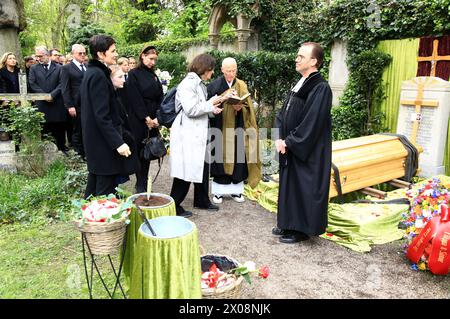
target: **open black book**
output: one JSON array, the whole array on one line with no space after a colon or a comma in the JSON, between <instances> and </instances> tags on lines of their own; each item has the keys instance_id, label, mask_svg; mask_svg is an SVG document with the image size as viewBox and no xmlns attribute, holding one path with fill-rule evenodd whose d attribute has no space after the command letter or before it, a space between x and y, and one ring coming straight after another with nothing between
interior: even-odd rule
<instances>
[{"instance_id":1,"label":"open black book","mask_svg":"<svg viewBox=\"0 0 450 319\"><path fill-rule=\"evenodd\" d=\"M232 104L230 105L240 104L246 100L250 95L250 93L247 93L241 97L237 96L232 96L225 101L225 103Z\"/></svg>"}]
</instances>

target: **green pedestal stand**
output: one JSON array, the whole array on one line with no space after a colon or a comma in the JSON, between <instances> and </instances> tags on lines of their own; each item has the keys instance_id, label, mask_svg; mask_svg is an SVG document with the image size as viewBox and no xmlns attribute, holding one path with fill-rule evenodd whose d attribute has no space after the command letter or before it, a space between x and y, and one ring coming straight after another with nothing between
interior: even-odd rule
<instances>
[{"instance_id":1,"label":"green pedestal stand","mask_svg":"<svg viewBox=\"0 0 450 319\"><path fill-rule=\"evenodd\" d=\"M201 299L201 264L197 228L194 223L182 217L174 216L167 216L153 219L149 221L157 236L152 235L145 224L140 227L136 248L134 255L131 281L130 298L139 299Z\"/></svg>"},{"instance_id":2,"label":"green pedestal stand","mask_svg":"<svg viewBox=\"0 0 450 319\"><path fill-rule=\"evenodd\" d=\"M132 263L136 250L136 246L139 228L143 222L138 213L136 208L134 207L131 212L129 217L130 223L128 227L126 243L127 241L127 248L126 248L123 266L123 274L127 283L130 284L130 277L132 269ZM176 210L174 200L169 196L164 194L156 193L151 193L152 196L157 196L165 198L171 201L165 205L150 207L140 206L141 210L145 213L147 219L152 219L157 217L168 216L176 216ZM146 193L141 193L130 196L127 200L133 202L137 198L142 195L146 196Z\"/></svg>"}]
</instances>

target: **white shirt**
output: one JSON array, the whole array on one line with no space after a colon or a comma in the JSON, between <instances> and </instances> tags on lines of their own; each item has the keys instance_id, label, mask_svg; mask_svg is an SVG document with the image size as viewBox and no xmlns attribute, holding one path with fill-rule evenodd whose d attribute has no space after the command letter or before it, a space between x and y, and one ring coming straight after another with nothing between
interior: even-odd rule
<instances>
[{"instance_id":1,"label":"white shirt","mask_svg":"<svg viewBox=\"0 0 450 319\"><path fill-rule=\"evenodd\" d=\"M230 89L232 87L233 81L229 82L227 80L227 83Z\"/></svg>"},{"instance_id":2,"label":"white shirt","mask_svg":"<svg viewBox=\"0 0 450 319\"><path fill-rule=\"evenodd\" d=\"M72 62L81 70L79 71L83 71L83 69L81 67L81 62L80 64L77 60L73 59ZM83 63L84 70L86 70L86 65L85 67Z\"/></svg>"},{"instance_id":3,"label":"white shirt","mask_svg":"<svg viewBox=\"0 0 450 319\"><path fill-rule=\"evenodd\" d=\"M302 77L297 83L292 90L293 92L297 93L302 86L306 79L306 77Z\"/></svg>"}]
</instances>

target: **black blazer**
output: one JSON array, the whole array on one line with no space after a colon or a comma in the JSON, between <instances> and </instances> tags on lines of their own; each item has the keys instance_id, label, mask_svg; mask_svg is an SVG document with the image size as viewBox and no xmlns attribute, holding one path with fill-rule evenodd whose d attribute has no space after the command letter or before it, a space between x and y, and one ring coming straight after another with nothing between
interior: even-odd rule
<instances>
[{"instance_id":1,"label":"black blazer","mask_svg":"<svg viewBox=\"0 0 450 319\"><path fill-rule=\"evenodd\" d=\"M117 152L117 148L124 143L122 136L122 122L120 114L121 110L110 77L110 71L105 65L98 61L92 60L90 62L80 87L81 115L81 120L84 144L88 169L89 172L97 175L114 175L123 173L123 157Z\"/></svg>"},{"instance_id":2,"label":"black blazer","mask_svg":"<svg viewBox=\"0 0 450 319\"><path fill-rule=\"evenodd\" d=\"M44 67L40 64L36 64L31 67L29 75L29 83L31 88L34 93L49 93L53 99L53 102L41 101L36 101L36 104L40 112L44 113L46 122L65 122L67 119L67 111L64 106L61 91L60 77L61 67L59 64L51 63L49 71L45 71Z\"/></svg>"},{"instance_id":3,"label":"black blazer","mask_svg":"<svg viewBox=\"0 0 450 319\"><path fill-rule=\"evenodd\" d=\"M19 81L18 77L20 70L19 68L15 68L14 72L11 74L11 72L8 71L6 66L0 69L0 93L20 93ZM13 74L12 78L11 76Z\"/></svg>"},{"instance_id":4,"label":"black blazer","mask_svg":"<svg viewBox=\"0 0 450 319\"><path fill-rule=\"evenodd\" d=\"M64 104L66 108L75 107L78 113L80 111L79 102L78 98L80 86L84 76L84 72L79 69L74 62L72 62L61 67L61 90L63 98Z\"/></svg>"},{"instance_id":5,"label":"black blazer","mask_svg":"<svg viewBox=\"0 0 450 319\"><path fill-rule=\"evenodd\" d=\"M128 107L129 120L132 131L139 150L143 147L142 140L146 138L148 134L148 128L145 122L145 118L148 116L153 119L155 118L164 96L162 86L154 71L145 66L141 66L134 69L129 72L125 90L127 99L126 103ZM156 136L157 132L154 128L150 132L150 136Z\"/></svg>"}]
</instances>

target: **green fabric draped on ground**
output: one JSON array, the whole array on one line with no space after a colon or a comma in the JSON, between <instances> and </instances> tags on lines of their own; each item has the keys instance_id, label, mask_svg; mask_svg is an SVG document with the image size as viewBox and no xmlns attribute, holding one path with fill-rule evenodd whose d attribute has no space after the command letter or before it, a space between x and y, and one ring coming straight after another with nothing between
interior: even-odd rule
<instances>
[{"instance_id":1,"label":"green fabric draped on ground","mask_svg":"<svg viewBox=\"0 0 450 319\"><path fill-rule=\"evenodd\" d=\"M330 203L328 213L328 225L327 232L320 237L336 242L338 244L359 252L369 252L373 244L383 244L401 239L404 234L403 230L398 229L398 225L402 218L402 214L408 211L408 205L390 204L366 204L360 203L336 204ZM275 213L277 212L278 187L278 182L270 181L267 182L261 181L256 188L252 189L247 185L245 188L245 196L252 200L256 201L262 206L268 210ZM407 189L400 189L389 192L386 199L404 198L406 193ZM420 188L428 179L413 185L413 189ZM435 177L439 178L444 182L450 180L450 177L441 175ZM374 198L368 198L374 200L379 200Z\"/></svg>"}]
</instances>

